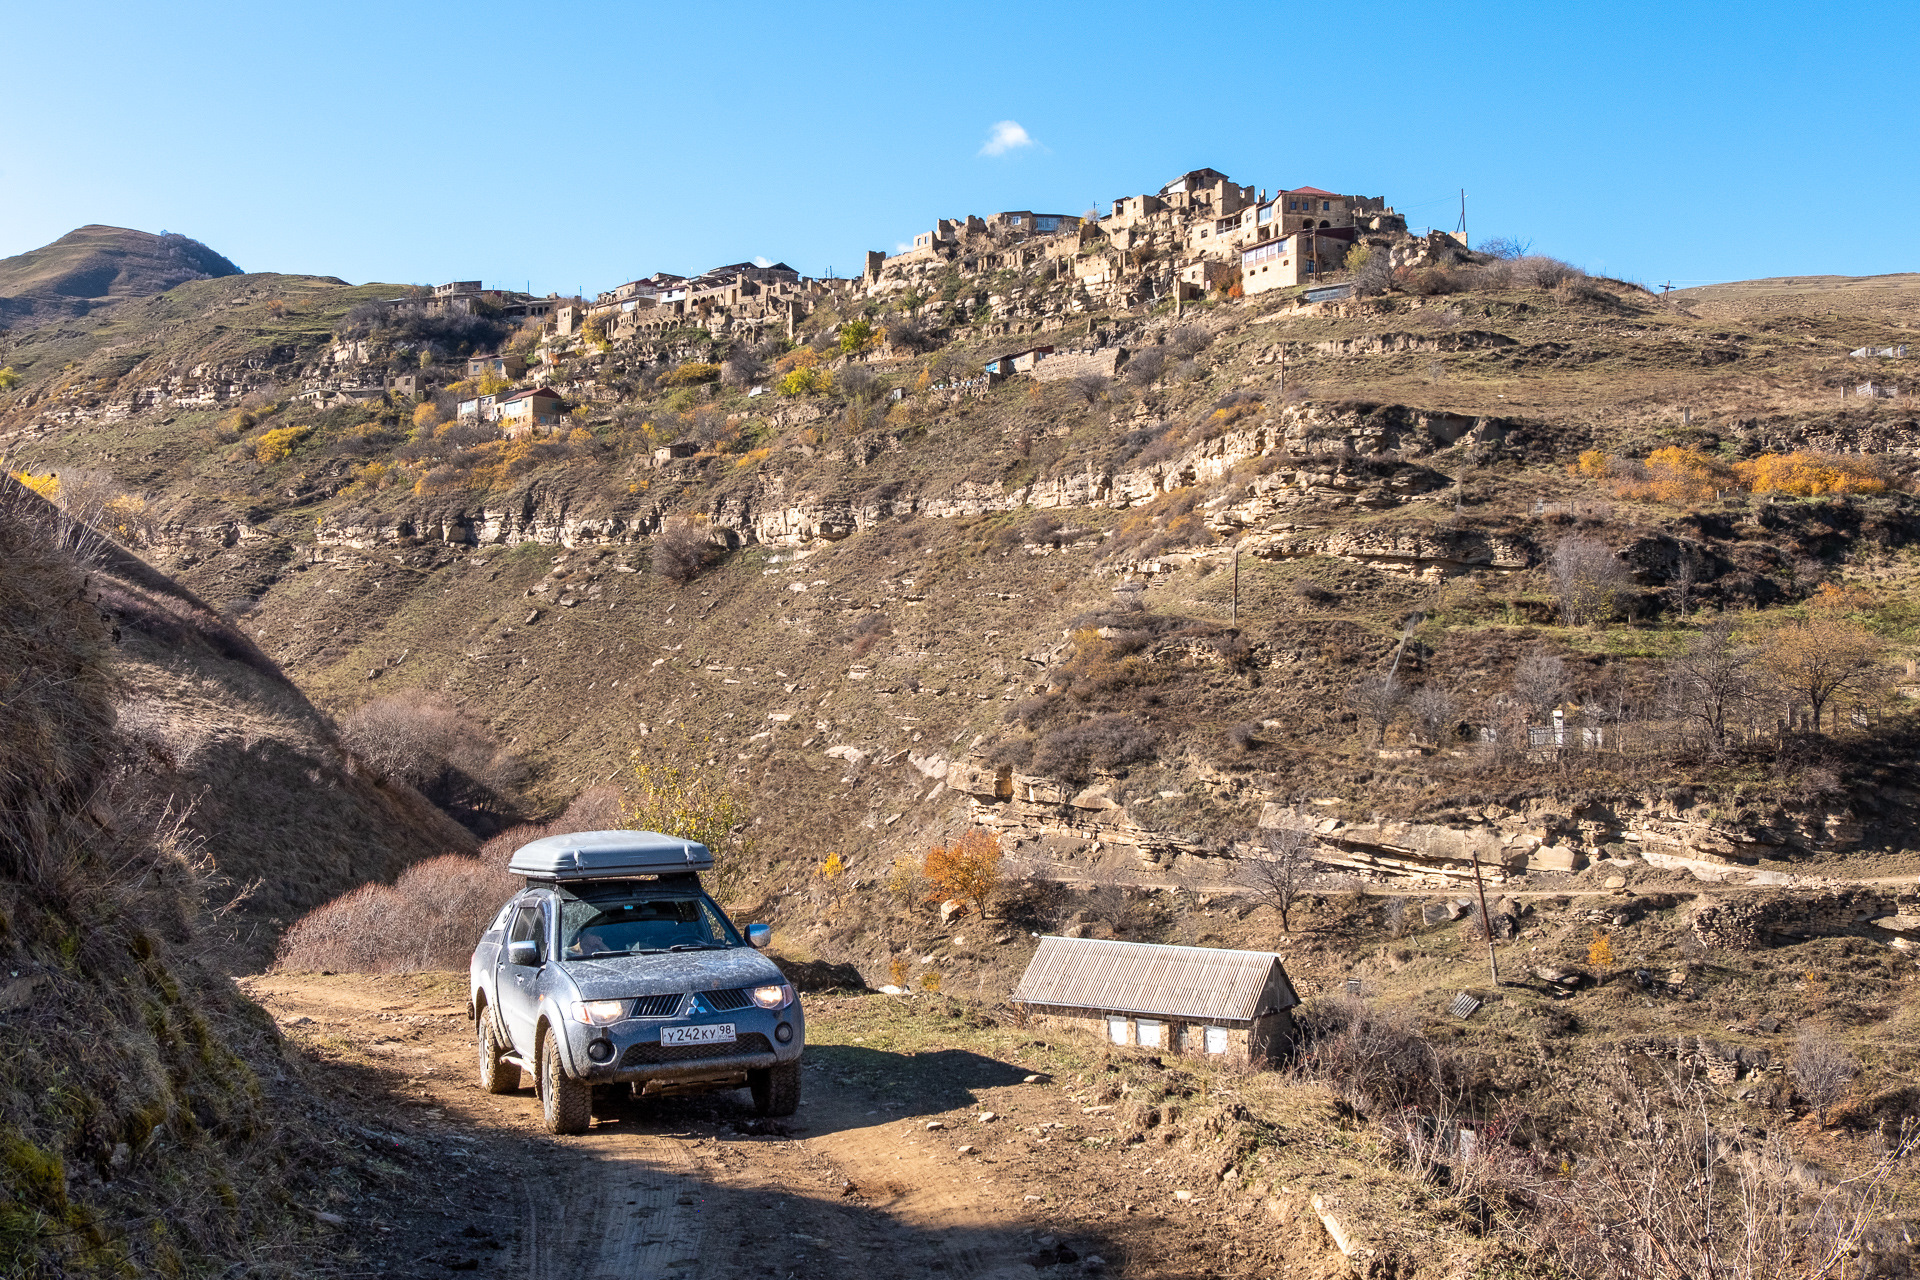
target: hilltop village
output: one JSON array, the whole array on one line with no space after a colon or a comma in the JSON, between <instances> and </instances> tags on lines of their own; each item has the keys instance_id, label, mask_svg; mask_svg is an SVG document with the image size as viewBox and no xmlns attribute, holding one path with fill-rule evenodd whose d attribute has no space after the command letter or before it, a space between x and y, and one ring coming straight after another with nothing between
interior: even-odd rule
<instances>
[{"instance_id":1,"label":"hilltop village","mask_svg":"<svg viewBox=\"0 0 1920 1280\"><path fill-rule=\"evenodd\" d=\"M808 278L784 262L736 262L689 277L662 271L621 284L590 299L487 289L478 281L452 282L384 303L440 316L495 317L539 331L523 352L471 355L458 409L460 418L499 423L510 437L562 425L569 408L620 397L600 371L615 349L648 362L720 361L729 353L793 340L817 308L878 305L896 323L876 329L874 341L844 358L881 361L940 343L941 337L965 325L978 337L1008 339L1008 351L954 374L948 388L959 392L1017 372L1044 381L1118 372L1128 355L1120 345L1057 351L1044 337L1090 315L1144 314L1164 304L1292 291L1306 303L1347 296L1355 287L1352 268L1371 257L1381 271L1467 257L1466 239L1438 231L1416 238L1383 197L1339 194L1312 186L1266 191L1206 167L1182 174L1153 192L1115 199L1106 215L1010 211L938 221L899 254L869 251L860 277ZM322 403L430 391L432 378L409 373L370 379L365 368L383 354L359 341L335 343L297 394Z\"/></svg>"}]
</instances>

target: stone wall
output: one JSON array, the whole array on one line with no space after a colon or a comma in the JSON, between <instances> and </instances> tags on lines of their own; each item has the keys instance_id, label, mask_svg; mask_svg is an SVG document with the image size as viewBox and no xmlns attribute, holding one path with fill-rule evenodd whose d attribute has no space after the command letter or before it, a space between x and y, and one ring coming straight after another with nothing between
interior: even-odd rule
<instances>
[{"instance_id":1,"label":"stone wall","mask_svg":"<svg viewBox=\"0 0 1920 1280\"><path fill-rule=\"evenodd\" d=\"M1692 921L1693 934L1706 946L1729 950L1752 950L1816 937L1839 936L1879 937L1883 932L1871 923L1877 918L1893 915L1898 908L1894 894L1862 886L1813 892L1803 890L1711 900L1695 909Z\"/></svg>"},{"instance_id":2,"label":"stone wall","mask_svg":"<svg viewBox=\"0 0 1920 1280\"><path fill-rule=\"evenodd\" d=\"M1118 347L1059 350L1049 354L1037 363L1031 371L1031 376L1037 381L1045 382L1065 380L1087 374L1093 374L1110 378L1116 376L1124 364L1128 354L1126 349Z\"/></svg>"}]
</instances>

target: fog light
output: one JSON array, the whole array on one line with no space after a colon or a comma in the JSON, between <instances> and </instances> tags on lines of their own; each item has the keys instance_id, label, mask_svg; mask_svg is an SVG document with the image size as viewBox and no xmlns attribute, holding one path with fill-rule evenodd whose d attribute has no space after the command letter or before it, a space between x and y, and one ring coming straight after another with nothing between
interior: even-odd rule
<instances>
[{"instance_id":1,"label":"fog light","mask_svg":"<svg viewBox=\"0 0 1920 1280\"><path fill-rule=\"evenodd\" d=\"M777 1026L774 1033L776 1040L785 1045L793 1040L794 1031L792 1025L782 1021Z\"/></svg>"},{"instance_id":2,"label":"fog light","mask_svg":"<svg viewBox=\"0 0 1920 1280\"><path fill-rule=\"evenodd\" d=\"M587 1054L594 1063L606 1063L614 1057L614 1047L611 1042L603 1039L591 1041L587 1048Z\"/></svg>"}]
</instances>

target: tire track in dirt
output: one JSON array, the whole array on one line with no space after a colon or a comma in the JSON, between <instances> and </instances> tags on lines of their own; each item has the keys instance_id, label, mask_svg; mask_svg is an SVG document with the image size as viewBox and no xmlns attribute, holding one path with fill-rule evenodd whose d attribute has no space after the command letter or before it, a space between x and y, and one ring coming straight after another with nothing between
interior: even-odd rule
<instances>
[{"instance_id":1,"label":"tire track in dirt","mask_svg":"<svg viewBox=\"0 0 1920 1280\"><path fill-rule=\"evenodd\" d=\"M406 989L407 978L271 975L244 983L290 1033L307 1040L345 1072L377 1072L391 1109L362 1131L429 1155L431 1171L411 1189L411 1203L363 1206L367 1250L390 1260L383 1274L441 1280L453 1269L539 1280L845 1280L870 1277L1030 1280L1035 1270L1025 1262L1039 1208L1024 1197L1026 1176L957 1151L970 1134L925 1129L926 1117L835 1084L821 1064L809 1064L801 1110L787 1122L758 1121L743 1093L625 1101L599 1111L587 1135L558 1139L543 1132L531 1087L501 1096L484 1094L475 1083L470 1025L460 1005ZM376 1090L362 1073L353 1087L363 1098Z\"/></svg>"}]
</instances>

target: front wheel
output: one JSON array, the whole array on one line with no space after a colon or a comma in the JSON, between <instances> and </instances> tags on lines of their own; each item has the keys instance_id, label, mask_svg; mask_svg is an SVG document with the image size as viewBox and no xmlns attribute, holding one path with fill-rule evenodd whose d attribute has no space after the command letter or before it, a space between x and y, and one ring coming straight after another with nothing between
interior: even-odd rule
<instances>
[{"instance_id":1,"label":"front wheel","mask_svg":"<svg viewBox=\"0 0 1920 1280\"><path fill-rule=\"evenodd\" d=\"M498 1095L512 1092L521 1085L521 1072L519 1067L504 1060L505 1052L495 1031L491 1009L482 1007L476 1020L476 1038L480 1085L486 1093Z\"/></svg>"},{"instance_id":2,"label":"front wheel","mask_svg":"<svg viewBox=\"0 0 1920 1280\"><path fill-rule=\"evenodd\" d=\"M557 1047L557 1033L550 1032L542 1039L539 1063L540 1088L544 1125L551 1134L574 1135L586 1133L591 1121L592 1088L588 1083L570 1077L565 1073Z\"/></svg>"},{"instance_id":3,"label":"front wheel","mask_svg":"<svg viewBox=\"0 0 1920 1280\"><path fill-rule=\"evenodd\" d=\"M801 1093L800 1062L797 1060L748 1072L748 1081L756 1112L764 1116L781 1117L793 1115L800 1103Z\"/></svg>"}]
</instances>

